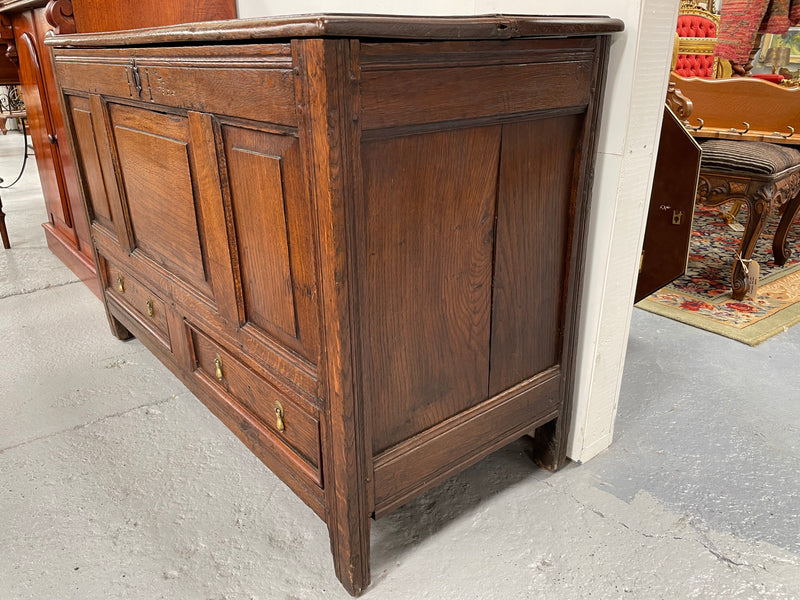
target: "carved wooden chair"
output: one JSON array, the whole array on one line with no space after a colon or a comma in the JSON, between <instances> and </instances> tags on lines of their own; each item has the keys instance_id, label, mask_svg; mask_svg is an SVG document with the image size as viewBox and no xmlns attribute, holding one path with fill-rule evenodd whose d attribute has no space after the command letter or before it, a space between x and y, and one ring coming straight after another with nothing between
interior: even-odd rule
<instances>
[{"instance_id":1,"label":"carved wooden chair","mask_svg":"<svg viewBox=\"0 0 800 600\"><path fill-rule=\"evenodd\" d=\"M752 141L745 138L746 132L709 127L705 134L713 137L699 140L702 154L697 194L697 201L710 206L717 206L730 202L742 201L748 208L748 215L739 250L732 270L731 281L733 299L742 300L749 291L748 273L754 248L770 214L780 207L783 212L773 240L774 262L779 265L785 264L791 253L787 240L789 229L800 208L800 151L788 145L763 141ZM689 118L693 110L693 103L676 88L674 79L670 82L667 103L690 130L698 136L702 128L689 126ZM773 139L784 142L790 137L777 131L769 134L760 134L757 139ZM728 82L713 82L718 88ZM733 80L733 85L739 87L746 84L734 83L739 80Z\"/></svg>"},{"instance_id":2,"label":"carved wooden chair","mask_svg":"<svg viewBox=\"0 0 800 600\"><path fill-rule=\"evenodd\" d=\"M748 208L748 216L739 251L733 269L731 279L733 298L741 301L750 290L747 276L754 248L770 214L779 206L784 205L784 211L773 239L773 250L774 260L777 265L784 265L788 259L791 251L786 241L789 229L800 207L800 151L790 147L766 142L708 139L700 142L702 154L697 200L705 205L716 206L735 200L742 201Z\"/></svg>"}]
</instances>

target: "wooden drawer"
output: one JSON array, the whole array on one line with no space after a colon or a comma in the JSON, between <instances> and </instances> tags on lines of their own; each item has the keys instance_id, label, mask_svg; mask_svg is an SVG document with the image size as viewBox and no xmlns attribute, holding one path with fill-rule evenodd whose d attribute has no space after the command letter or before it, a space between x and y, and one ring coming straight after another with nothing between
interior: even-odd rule
<instances>
[{"instance_id":1,"label":"wooden drawer","mask_svg":"<svg viewBox=\"0 0 800 600\"><path fill-rule=\"evenodd\" d=\"M136 316L138 321L145 325L168 349L170 346L166 304L144 284L124 269L108 261L101 255L101 261L104 267L105 293L112 298Z\"/></svg>"},{"instance_id":2,"label":"wooden drawer","mask_svg":"<svg viewBox=\"0 0 800 600\"><path fill-rule=\"evenodd\" d=\"M280 443L275 446L290 463L298 467L320 485L320 428L315 409L298 397L290 398L248 368L204 334L190 328L193 353L193 365L195 374L222 392L226 398L250 412Z\"/></svg>"}]
</instances>

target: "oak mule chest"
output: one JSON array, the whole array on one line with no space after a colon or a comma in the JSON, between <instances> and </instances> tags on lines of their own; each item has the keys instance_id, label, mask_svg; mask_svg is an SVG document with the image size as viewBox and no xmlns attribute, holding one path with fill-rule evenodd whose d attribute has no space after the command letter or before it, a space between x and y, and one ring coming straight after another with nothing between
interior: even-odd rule
<instances>
[{"instance_id":1,"label":"oak mule chest","mask_svg":"<svg viewBox=\"0 0 800 600\"><path fill-rule=\"evenodd\" d=\"M377 518L520 436L532 435L540 464L553 470L563 464L573 384L580 291L594 155L610 34L623 28L617 19L580 17L410 17L317 15L164 27L125 33L58 36L51 41L63 109L85 204L108 317L117 337L136 336L170 368L243 442L327 523L337 576L352 595L369 585L369 518Z\"/></svg>"}]
</instances>

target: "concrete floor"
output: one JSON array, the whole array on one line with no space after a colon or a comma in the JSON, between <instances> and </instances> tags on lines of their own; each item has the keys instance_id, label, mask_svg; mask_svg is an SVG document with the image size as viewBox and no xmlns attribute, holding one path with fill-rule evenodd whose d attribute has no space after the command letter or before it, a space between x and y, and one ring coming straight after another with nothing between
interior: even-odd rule
<instances>
[{"instance_id":1,"label":"concrete floor","mask_svg":"<svg viewBox=\"0 0 800 600\"><path fill-rule=\"evenodd\" d=\"M637 310L634 314L614 445L594 460L552 474L536 469L516 444L498 452L372 526L372 584L364 599L643 599L800 599L800 326L753 348ZM136 341L119 342L110 335L101 304L47 249L40 225L46 218L34 166L30 164L24 180L2 194L13 248L0 256L0 600L347 599L334 576L325 526ZM19 136L0 137L0 174L8 180L19 164Z\"/></svg>"}]
</instances>

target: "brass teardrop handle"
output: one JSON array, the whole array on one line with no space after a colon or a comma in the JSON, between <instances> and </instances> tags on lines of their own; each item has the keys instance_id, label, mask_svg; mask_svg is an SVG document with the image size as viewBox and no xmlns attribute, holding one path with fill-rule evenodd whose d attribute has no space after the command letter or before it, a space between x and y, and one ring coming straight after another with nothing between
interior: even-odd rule
<instances>
[{"instance_id":1,"label":"brass teardrop handle","mask_svg":"<svg viewBox=\"0 0 800 600\"><path fill-rule=\"evenodd\" d=\"M154 318L154 308L152 299L148 298L146 302L147 312L147 313L150 318Z\"/></svg>"},{"instance_id":2,"label":"brass teardrop handle","mask_svg":"<svg viewBox=\"0 0 800 600\"><path fill-rule=\"evenodd\" d=\"M120 273L117 278L117 287L120 293L124 293L125 289L124 284L124 279L122 275Z\"/></svg>"},{"instance_id":3,"label":"brass teardrop handle","mask_svg":"<svg viewBox=\"0 0 800 600\"><path fill-rule=\"evenodd\" d=\"M222 360L218 353L214 358L215 371L215 375L218 380L222 381L224 376L223 373Z\"/></svg>"},{"instance_id":4,"label":"brass teardrop handle","mask_svg":"<svg viewBox=\"0 0 800 600\"><path fill-rule=\"evenodd\" d=\"M275 401L276 423L276 429L282 433L285 429L285 425L283 415L283 409L279 401Z\"/></svg>"}]
</instances>

